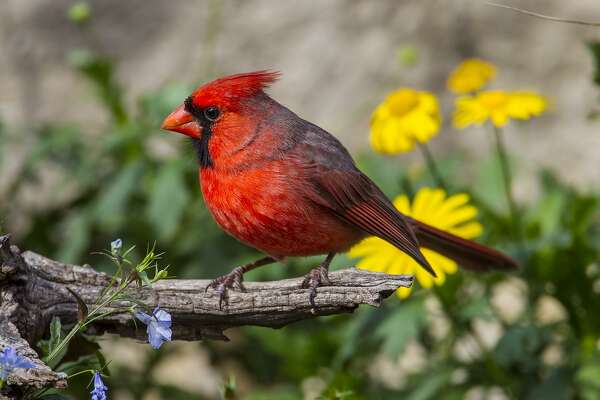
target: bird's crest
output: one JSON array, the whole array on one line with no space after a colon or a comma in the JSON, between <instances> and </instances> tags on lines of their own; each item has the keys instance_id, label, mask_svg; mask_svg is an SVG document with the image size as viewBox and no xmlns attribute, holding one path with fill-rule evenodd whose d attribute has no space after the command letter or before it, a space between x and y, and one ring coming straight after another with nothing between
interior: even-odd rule
<instances>
[{"instance_id":1,"label":"bird's crest","mask_svg":"<svg viewBox=\"0 0 600 400\"><path fill-rule=\"evenodd\" d=\"M220 78L199 87L191 96L194 104L200 107L223 103L235 104L239 100L253 96L269 86L279 78L281 74L275 71L262 70L253 72L243 73L228 76Z\"/></svg>"}]
</instances>

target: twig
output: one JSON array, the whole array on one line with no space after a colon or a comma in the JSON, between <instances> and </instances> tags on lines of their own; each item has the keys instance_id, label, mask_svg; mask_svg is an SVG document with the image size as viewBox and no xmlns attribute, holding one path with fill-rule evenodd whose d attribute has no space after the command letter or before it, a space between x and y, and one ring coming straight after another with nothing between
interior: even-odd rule
<instances>
[{"instance_id":1,"label":"twig","mask_svg":"<svg viewBox=\"0 0 600 400\"><path fill-rule=\"evenodd\" d=\"M508 5L502 4L486 1L485 3L492 6L506 9L518 12L519 13L550 21L566 23L588 26L600 27L600 22L593 22L577 20L563 18L550 16L531 11L526 10Z\"/></svg>"}]
</instances>

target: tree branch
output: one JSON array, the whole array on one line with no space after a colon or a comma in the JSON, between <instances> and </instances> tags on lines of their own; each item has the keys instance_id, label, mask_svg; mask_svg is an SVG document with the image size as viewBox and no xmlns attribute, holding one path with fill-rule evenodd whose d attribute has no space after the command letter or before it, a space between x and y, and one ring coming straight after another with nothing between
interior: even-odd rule
<instances>
[{"instance_id":1,"label":"tree branch","mask_svg":"<svg viewBox=\"0 0 600 400\"><path fill-rule=\"evenodd\" d=\"M8 378L8 385L19 386L37 389L48 387L63 388L67 386L67 376L63 373L57 373L53 371L40 360L37 354L31 347L28 342L23 339L19 333L15 325L6 319L0 320L0 348L11 347L21 356L25 356L34 363L35 368L25 370L23 369L16 369ZM10 391L5 398L21 398L17 393L11 394ZM0 394L0 400L4 397Z\"/></svg>"},{"instance_id":2,"label":"tree branch","mask_svg":"<svg viewBox=\"0 0 600 400\"><path fill-rule=\"evenodd\" d=\"M303 278L297 278L271 282L245 282L246 292L230 291L228 302L220 311L218 295L212 290L205 291L209 280L163 280L148 288L131 288L128 295L152 308L158 305L171 313L173 320L173 338L183 340L217 339L228 340L223 332L228 328L250 325L278 328L299 320L320 316L352 312L361 304L378 306L399 287L410 287L414 277L371 272L354 268L349 268L330 273L331 286L320 287L315 301L317 306L314 311L309 302L309 291L300 287ZM30 251L21 252L14 246L10 246L8 236L1 236L0 241L0 286L3 300L0 309L0 320L6 320L15 326L28 343L34 343L44 335L52 318L58 316L64 326L77 321L77 304L69 289L78 294L86 304L93 305L102 290L110 282L110 277L94 270L89 265L79 266L60 263ZM135 324L130 313L122 310L132 304L125 301L105 310L115 312L87 328L91 334L112 333L123 336L145 339L146 335L144 327ZM49 385L60 385L58 380L48 381ZM0 336L5 336L4 331L0 331Z\"/></svg>"}]
</instances>

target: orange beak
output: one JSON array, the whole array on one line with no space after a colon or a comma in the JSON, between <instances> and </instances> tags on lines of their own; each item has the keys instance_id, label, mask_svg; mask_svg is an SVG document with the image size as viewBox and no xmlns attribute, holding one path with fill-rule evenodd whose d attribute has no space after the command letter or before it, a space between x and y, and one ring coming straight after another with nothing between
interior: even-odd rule
<instances>
[{"instance_id":1,"label":"orange beak","mask_svg":"<svg viewBox=\"0 0 600 400\"><path fill-rule=\"evenodd\" d=\"M167 130L184 134L193 138L200 138L202 133L202 129L200 125L189 112L185 111L185 106L182 104L164 119L161 128Z\"/></svg>"}]
</instances>

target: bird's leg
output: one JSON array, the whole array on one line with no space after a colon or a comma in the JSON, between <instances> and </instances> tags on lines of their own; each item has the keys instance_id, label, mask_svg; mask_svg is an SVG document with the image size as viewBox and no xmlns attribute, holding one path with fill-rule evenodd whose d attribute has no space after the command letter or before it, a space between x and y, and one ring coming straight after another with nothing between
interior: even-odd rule
<instances>
[{"instance_id":1,"label":"bird's leg","mask_svg":"<svg viewBox=\"0 0 600 400\"><path fill-rule=\"evenodd\" d=\"M328 277L328 270L329 266L335 255L335 253L329 253L324 261L314 268L306 275L304 280L302 283L302 288L306 288L310 289L309 300L314 310L316 307L315 303L315 299L317 294L317 287L330 285L331 283Z\"/></svg>"},{"instance_id":2,"label":"bird's leg","mask_svg":"<svg viewBox=\"0 0 600 400\"><path fill-rule=\"evenodd\" d=\"M246 290L243 284L243 274L253 269L279 261L272 256L267 256L251 263L236 267L229 273L215 279L208 284L205 290L206 293L209 288L214 288L219 295L219 309L222 309L222 304L223 302L227 303L228 297L228 289L236 288L245 293Z\"/></svg>"}]
</instances>

